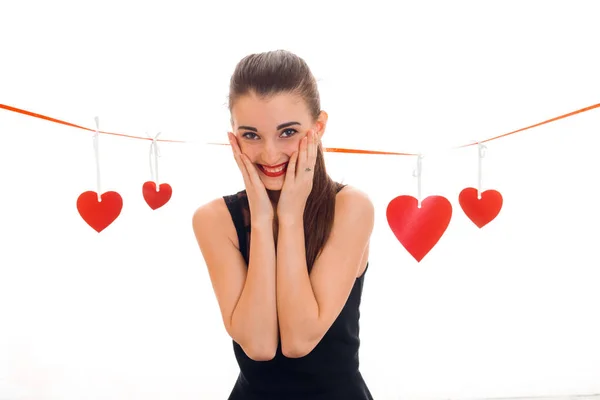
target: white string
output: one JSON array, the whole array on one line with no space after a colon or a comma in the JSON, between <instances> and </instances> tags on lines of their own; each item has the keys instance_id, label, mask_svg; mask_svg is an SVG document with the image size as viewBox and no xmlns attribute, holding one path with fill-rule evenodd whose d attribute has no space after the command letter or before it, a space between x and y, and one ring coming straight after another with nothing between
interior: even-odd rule
<instances>
[{"instance_id":1,"label":"white string","mask_svg":"<svg viewBox=\"0 0 600 400\"><path fill-rule=\"evenodd\" d=\"M95 118L96 130L93 139L95 155L96 166L97 178L97 191L98 201L100 202L102 201L101 196L101 184L100 171L99 148L99 118L97 115Z\"/></svg>"},{"instance_id":2,"label":"white string","mask_svg":"<svg viewBox=\"0 0 600 400\"><path fill-rule=\"evenodd\" d=\"M478 197L479 201L481 199L482 185L482 161L485 155L485 151L487 148L486 146L478 142L476 142L478 146L478 185L477 189Z\"/></svg>"},{"instance_id":3,"label":"white string","mask_svg":"<svg viewBox=\"0 0 600 400\"><path fill-rule=\"evenodd\" d=\"M157 140L161 133L160 131L156 136L150 137L147 133L145 134L153 140L150 147L149 158L149 162L151 174L151 179L155 182L156 192L159 192L160 188L159 187L158 162L158 157L160 157L160 151L158 147L158 142ZM153 166L153 156L154 158L154 169Z\"/></svg>"},{"instance_id":4,"label":"white string","mask_svg":"<svg viewBox=\"0 0 600 400\"><path fill-rule=\"evenodd\" d=\"M422 159L425 157L421 154L420 153L417 157L417 166L415 170L413 170L413 177L417 177L417 192L418 208L421 208L422 186L421 180L422 172Z\"/></svg>"}]
</instances>

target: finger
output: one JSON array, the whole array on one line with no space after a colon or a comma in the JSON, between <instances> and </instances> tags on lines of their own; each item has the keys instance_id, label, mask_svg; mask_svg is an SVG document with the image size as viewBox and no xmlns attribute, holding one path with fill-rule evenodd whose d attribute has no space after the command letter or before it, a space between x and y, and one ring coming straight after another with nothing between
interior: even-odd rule
<instances>
[{"instance_id":1,"label":"finger","mask_svg":"<svg viewBox=\"0 0 600 400\"><path fill-rule=\"evenodd\" d=\"M232 152L234 155L234 157L237 157L241 152L239 146L238 142L237 144L237 139L235 135L234 134L229 132L228 135L229 141L231 146Z\"/></svg>"},{"instance_id":2,"label":"finger","mask_svg":"<svg viewBox=\"0 0 600 400\"><path fill-rule=\"evenodd\" d=\"M236 155L236 160L244 176L246 187L250 184L261 184L260 178L258 174L257 168L250 160L246 155L242 153L238 143L235 135L231 134L231 138L230 139Z\"/></svg>"},{"instance_id":3,"label":"finger","mask_svg":"<svg viewBox=\"0 0 600 400\"><path fill-rule=\"evenodd\" d=\"M307 154L306 156L307 152L308 132L307 134L301 141L299 147L297 159L297 170L300 171L304 171L307 165L306 166Z\"/></svg>"},{"instance_id":4,"label":"finger","mask_svg":"<svg viewBox=\"0 0 600 400\"><path fill-rule=\"evenodd\" d=\"M313 168L316 162L317 150L318 140L318 136L315 131L310 130L312 131L310 133L311 135L309 139L307 159L308 165L309 167Z\"/></svg>"},{"instance_id":5,"label":"finger","mask_svg":"<svg viewBox=\"0 0 600 400\"><path fill-rule=\"evenodd\" d=\"M231 136L232 140L232 145L234 152L235 152L239 155L243 154L242 153L241 146L240 146L238 138L232 132Z\"/></svg>"},{"instance_id":6,"label":"finger","mask_svg":"<svg viewBox=\"0 0 600 400\"><path fill-rule=\"evenodd\" d=\"M250 178L247 167L243 161L242 154L237 142L235 135L229 133L229 138L235 160L242 175L246 187L251 183Z\"/></svg>"},{"instance_id":7,"label":"finger","mask_svg":"<svg viewBox=\"0 0 600 400\"><path fill-rule=\"evenodd\" d=\"M288 162L288 164L286 172L285 182L291 182L295 179L296 173L296 167L298 159L298 152L294 152Z\"/></svg>"},{"instance_id":8,"label":"finger","mask_svg":"<svg viewBox=\"0 0 600 400\"><path fill-rule=\"evenodd\" d=\"M240 154L239 148L237 145L236 140L234 135L228 132L228 136L231 147L232 153L236 162L238 165L238 167L241 167L241 160L239 156Z\"/></svg>"},{"instance_id":9,"label":"finger","mask_svg":"<svg viewBox=\"0 0 600 400\"><path fill-rule=\"evenodd\" d=\"M241 154L241 158L247 172L250 181L252 185L257 186L261 186L262 182L259 175L258 169L250 160L245 154Z\"/></svg>"},{"instance_id":10,"label":"finger","mask_svg":"<svg viewBox=\"0 0 600 400\"><path fill-rule=\"evenodd\" d=\"M313 147L314 141L314 134L312 130L309 130L307 134L306 158L307 162L307 166L311 166L310 161L311 161L314 149Z\"/></svg>"}]
</instances>

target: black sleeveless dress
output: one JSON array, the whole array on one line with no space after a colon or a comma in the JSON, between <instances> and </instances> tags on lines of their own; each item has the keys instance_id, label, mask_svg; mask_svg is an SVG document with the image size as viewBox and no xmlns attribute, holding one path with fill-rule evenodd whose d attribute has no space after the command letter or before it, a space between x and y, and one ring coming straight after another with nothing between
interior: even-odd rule
<instances>
[{"instance_id":1,"label":"black sleeveless dress","mask_svg":"<svg viewBox=\"0 0 600 400\"><path fill-rule=\"evenodd\" d=\"M355 282L348 299L340 314L318 345L306 356L299 358L288 358L283 355L280 342L275 357L268 361L254 361L246 355L240 345L233 341L234 353L240 369L238 378L228 400L372 400L373 398L359 371L359 313L364 277L364 272ZM245 190L235 194L223 196L236 228L241 252L248 264L251 233L249 205ZM338 192L344 186L338 183Z\"/></svg>"}]
</instances>

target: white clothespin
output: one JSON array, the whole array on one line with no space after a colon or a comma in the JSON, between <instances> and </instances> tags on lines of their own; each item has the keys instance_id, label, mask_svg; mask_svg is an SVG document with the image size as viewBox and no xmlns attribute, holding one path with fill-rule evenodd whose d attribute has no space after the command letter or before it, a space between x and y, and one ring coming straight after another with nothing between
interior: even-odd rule
<instances>
[{"instance_id":1,"label":"white clothespin","mask_svg":"<svg viewBox=\"0 0 600 400\"><path fill-rule=\"evenodd\" d=\"M160 156L160 151L158 147L158 142L157 140L161 133L162 132L158 132L154 137L149 136L147 132L146 134L152 141L150 148L149 157L149 161L152 180L155 182L156 192L160 191L159 185L158 164L158 159ZM153 165L153 157L154 159L154 168Z\"/></svg>"},{"instance_id":2,"label":"white clothespin","mask_svg":"<svg viewBox=\"0 0 600 400\"><path fill-rule=\"evenodd\" d=\"M413 169L413 177L417 177L417 192L418 208L421 208L422 187L421 183L422 171L422 159L425 157L421 154L418 154L417 159L417 165L415 169L414 171Z\"/></svg>"},{"instance_id":3,"label":"white clothespin","mask_svg":"<svg viewBox=\"0 0 600 400\"><path fill-rule=\"evenodd\" d=\"M100 202L102 201L101 196L102 192L101 191L100 166L99 153L99 117L96 115L95 120L96 130L93 136L94 149L95 155L96 168L97 176L97 191L98 201Z\"/></svg>"},{"instance_id":4,"label":"white clothespin","mask_svg":"<svg viewBox=\"0 0 600 400\"><path fill-rule=\"evenodd\" d=\"M485 156L485 152L487 148L486 146L482 144L478 141L473 141L477 144L478 148L478 184L477 189L478 197L479 201L481 199L482 187L482 161Z\"/></svg>"}]
</instances>

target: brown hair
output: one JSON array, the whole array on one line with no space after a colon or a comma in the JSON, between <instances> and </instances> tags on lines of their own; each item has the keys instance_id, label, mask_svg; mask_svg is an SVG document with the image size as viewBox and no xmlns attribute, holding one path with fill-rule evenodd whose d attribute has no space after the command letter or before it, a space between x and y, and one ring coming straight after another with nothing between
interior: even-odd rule
<instances>
[{"instance_id":1,"label":"brown hair","mask_svg":"<svg viewBox=\"0 0 600 400\"><path fill-rule=\"evenodd\" d=\"M277 50L246 56L238 63L230 80L229 101L229 110L231 111L236 100L240 97L252 92L261 97L266 97L281 93L289 93L299 95L306 103L315 123L321 111L319 94L316 81L306 62L298 56L288 51L282 50ZM324 161L322 145L319 143L314 174L313 188L307 200L303 219L307 267L310 272L317 257L323 248L330 234L333 224L337 186L327 173Z\"/></svg>"}]
</instances>

